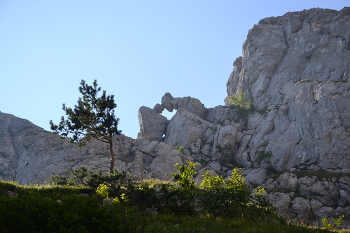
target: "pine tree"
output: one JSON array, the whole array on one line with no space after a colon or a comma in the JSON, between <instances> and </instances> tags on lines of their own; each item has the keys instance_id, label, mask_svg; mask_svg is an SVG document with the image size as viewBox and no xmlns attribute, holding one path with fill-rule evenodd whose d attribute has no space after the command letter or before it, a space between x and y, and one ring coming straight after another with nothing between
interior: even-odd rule
<instances>
[{"instance_id":1,"label":"pine tree","mask_svg":"<svg viewBox=\"0 0 350 233\"><path fill-rule=\"evenodd\" d=\"M113 173L115 161L115 156L113 148L113 136L122 133L118 128L119 118L116 118L114 114L114 110L117 106L114 101L114 95L106 95L106 91L103 91L101 96L98 98L98 94L101 90L97 83L95 79L92 86L87 85L84 80L81 80L79 90L82 95L78 100L78 104L74 106L74 109L68 108L63 103L63 109L67 116L67 120L62 115L61 122L57 126L50 119L51 130L62 137L68 139L72 142L77 142L81 147L92 139L96 139L109 145L110 156L111 158L109 170Z\"/></svg>"}]
</instances>

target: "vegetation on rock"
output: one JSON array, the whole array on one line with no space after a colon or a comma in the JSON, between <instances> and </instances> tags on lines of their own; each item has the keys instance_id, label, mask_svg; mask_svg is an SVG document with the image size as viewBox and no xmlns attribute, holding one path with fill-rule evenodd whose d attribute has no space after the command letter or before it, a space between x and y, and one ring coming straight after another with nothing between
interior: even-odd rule
<instances>
[{"instance_id":1,"label":"vegetation on rock","mask_svg":"<svg viewBox=\"0 0 350 233\"><path fill-rule=\"evenodd\" d=\"M15 182L6 182L0 181L0 232L7 232L192 232L293 232L321 232L326 233L331 231L324 228L311 228L299 225L288 224L276 215L272 207L266 200L263 189L257 188L250 194L245 187L244 178L237 169L233 170L232 175L228 180L207 173L203 175L204 179L201 185L197 186L193 179L195 164L189 161L184 165L176 165L180 172L172 174L175 182L165 182L153 180L143 181L128 187L123 187L115 193L105 184L101 184L93 188L80 185L72 186L62 185L32 186L22 186ZM205 206L209 203L213 203L209 207Z\"/></svg>"},{"instance_id":2,"label":"vegetation on rock","mask_svg":"<svg viewBox=\"0 0 350 233\"><path fill-rule=\"evenodd\" d=\"M68 108L63 103L63 109L68 117L66 119L62 116L60 124L56 126L51 119L50 124L53 132L63 137L68 139L72 142L77 142L81 145L83 145L88 141L94 138L109 145L110 155L111 159L110 166L110 173L113 173L114 168L115 158L113 147L113 136L121 133L118 127L119 118L116 118L114 114L114 110L117 106L114 101L114 95L106 95L106 91L103 91L102 95L98 98L98 94L101 90L95 79L91 87L82 80L80 84L79 90L83 97L78 99L78 105L75 105L74 109Z\"/></svg>"},{"instance_id":3,"label":"vegetation on rock","mask_svg":"<svg viewBox=\"0 0 350 233\"><path fill-rule=\"evenodd\" d=\"M237 106L241 108L247 109L247 110L251 108L251 104L248 98L245 97L246 94L241 90L237 95L233 96L229 96L228 98L229 100L232 104Z\"/></svg>"}]
</instances>

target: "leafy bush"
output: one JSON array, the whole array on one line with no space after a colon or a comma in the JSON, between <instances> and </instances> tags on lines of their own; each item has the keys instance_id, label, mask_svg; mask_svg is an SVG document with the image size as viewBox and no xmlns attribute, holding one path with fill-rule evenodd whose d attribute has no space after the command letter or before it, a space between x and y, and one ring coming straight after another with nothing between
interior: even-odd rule
<instances>
[{"instance_id":1,"label":"leafy bush","mask_svg":"<svg viewBox=\"0 0 350 233\"><path fill-rule=\"evenodd\" d=\"M241 90L237 95L233 96L229 96L228 98L231 103L241 108L245 109L249 109L251 108L251 104L249 100L245 96L246 94Z\"/></svg>"},{"instance_id":2,"label":"leafy bush","mask_svg":"<svg viewBox=\"0 0 350 233\"><path fill-rule=\"evenodd\" d=\"M96 189L96 193L103 198L108 199L109 197L108 187L104 184L100 184L98 188Z\"/></svg>"},{"instance_id":3,"label":"leafy bush","mask_svg":"<svg viewBox=\"0 0 350 233\"><path fill-rule=\"evenodd\" d=\"M113 173L102 174L101 169L96 172L85 167L80 167L75 169L70 172L66 170L66 176L61 176L55 175L51 177L52 183L59 185L64 185L75 186L82 185L95 188L99 186L100 184L104 184L116 191L117 191L123 186L127 187L133 184L134 179L128 175L125 171L120 172L115 168Z\"/></svg>"},{"instance_id":4,"label":"leafy bush","mask_svg":"<svg viewBox=\"0 0 350 233\"><path fill-rule=\"evenodd\" d=\"M180 152L184 152L184 149L186 149L182 146L177 146L172 148L179 150Z\"/></svg>"},{"instance_id":5,"label":"leafy bush","mask_svg":"<svg viewBox=\"0 0 350 233\"><path fill-rule=\"evenodd\" d=\"M330 230L318 228L309 228L299 225L289 225L285 223L276 221L270 222L261 216L267 216L268 213L258 211L268 210L269 206L263 189L258 188L250 195L249 202L242 209L242 214L230 219L226 217L214 217L210 213L204 214L200 210L203 206L199 201L202 193L206 191L195 185L194 192L196 204L195 208L196 212L193 216L189 216L181 203L182 187L192 190L192 178L189 174L193 173L191 165L188 169L188 163L183 165L187 175L182 174L183 180L190 179L182 184L176 183L154 181L135 184L127 190L123 190L115 196L107 186L103 184L96 189L73 186L42 186L38 185L24 186L12 183L0 182L0 228L0 232L9 233L15 232L28 233L55 232L59 233L72 232L112 232L121 233L125 232L146 233L162 232L166 233L177 232L188 233L197 232L238 232L251 233L255 232L302 233L330 233ZM166 204L163 213L142 209L136 200L148 207L158 207L160 201ZM237 185L238 190L244 187L241 175L234 174L233 178L238 180ZM143 194L143 202L135 197L135 193ZM219 184L232 181L215 178ZM116 197L107 201L100 201L102 197ZM7 191L15 192L16 196L12 197L7 195ZM167 201L167 197L172 195L176 197ZM93 191L88 194L81 195L87 190ZM275 219L274 215L270 215L271 219Z\"/></svg>"},{"instance_id":6,"label":"leafy bush","mask_svg":"<svg viewBox=\"0 0 350 233\"><path fill-rule=\"evenodd\" d=\"M344 215L340 216L338 217L340 218L334 219L333 218L333 223L330 223L327 218L323 218L322 221L322 223L323 227L329 230L333 230L338 228L342 225L343 221Z\"/></svg>"},{"instance_id":7,"label":"leafy bush","mask_svg":"<svg viewBox=\"0 0 350 233\"><path fill-rule=\"evenodd\" d=\"M267 219L280 221L268 200L263 188L259 187L250 194L246 188L243 175L239 174L240 169L233 169L232 175L226 180L222 177L213 175L207 172L203 176L204 178L201 185L203 187L204 191L201 196L201 206L205 214L210 214L217 217L232 218L243 217L244 215L249 218Z\"/></svg>"},{"instance_id":8,"label":"leafy bush","mask_svg":"<svg viewBox=\"0 0 350 233\"><path fill-rule=\"evenodd\" d=\"M263 161L269 161L269 160L272 156L272 152L270 151L258 151L257 154L257 156L255 160L256 162L261 163Z\"/></svg>"},{"instance_id":9,"label":"leafy bush","mask_svg":"<svg viewBox=\"0 0 350 233\"><path fill-rule=\"evenodd\" d=\"M171 175L176 182L176 185L166 184L161 185L158 194L158 199L157 210L162 212L166 212L178 214L184 214L191 215L195 214L195 188L197 187L193 178L196 173L194 170L195 168L195 163L189 161L184 165L174 164L180 171Z\"/></svg>"},{"instance_id":10,"label":"leafy bush","mask_svg":"<svg viewBox=\"0 0 350 233\"><path fill-rule=\"evenodd\" d=\"M188 160L186 165L180 165L176 163L174 166L178 168L180 172L172 174L173 179L174 179L183 190L189 192L193 192L196 187L196 185L193 177L197 173L194 171L195 167L195 163L189 161Z\"/></svg>"},{"instance_id":11,"label":"leafy bush","mask_svg":"<svg viewBox=\"0 0 350 233\"><path fill-rule=\"evenodd\" d=\"M63 232L61 233L70 232L133 232L133 226L127 221L123 221L124 212L116 205L110 206L101 206L95 196L91 197L87 197L80 195L62 195L60 200L55 200L48 198L43 198L36 196L32 196L26 195L26 196L10 198L8 197L0 197L0 232Z\"/></svg>"}]
</instances>

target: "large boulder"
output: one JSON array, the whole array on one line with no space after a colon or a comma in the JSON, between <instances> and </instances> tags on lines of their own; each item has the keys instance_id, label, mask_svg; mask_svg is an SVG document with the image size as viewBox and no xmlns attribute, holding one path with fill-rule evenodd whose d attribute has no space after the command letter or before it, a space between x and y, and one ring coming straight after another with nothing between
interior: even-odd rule
<instances>
[{"instance_id":1,"label":"large boulder","mask_svg":"<svg viewBox=\"0 0 350 233\"><path fill-rule=\"evenodd\" d=\"M156 111L150 108L143 106L139 109L138 115L140 127L140 132L138 138L148 138L154 140L162 141L164 135L167 122L167 118L161 115Z\"/></svg>"},{"instance_id":2,"label":"large boulder","mask_svg":"<svg viewBox=\"0 0 350 233\"><path fill-rule=\"evenodd\" d=\"M184 146L185 148L190 147L191 144L196 143L196 141L202 137L206 130L208 121L206 122L198 116L186 110L178 110L172 118L169 123L166 130L166 134L164 142L170 145L175 146ZM196 124L201 121L204 124Z\"/></svg>"},{"instance_id":3,"label":"large boulder","mask_svg":"<svg viewBox=\"0 0 350 233\"><path fill-rule=\"evenodd\" d=\"M172 104L172 102L174 99L174 97L168 92L162 97L161 101L161 105L165 107L169 112L172 112L174 108Z\"/></svg>"},{"instance_id":4,"label":"large boulder","mask_svg":"<svg viewBox=\"0 0 350 233\"><path fill-rule=\"evenodd\" d=\"M204 118L207 110L203 104L198 99L190 97L184 97L182 98L174 98L174 99L171 103L172 105L176 110L185 109L194 114L200 116L198 117Z\"/></svg>"}]
</instances>

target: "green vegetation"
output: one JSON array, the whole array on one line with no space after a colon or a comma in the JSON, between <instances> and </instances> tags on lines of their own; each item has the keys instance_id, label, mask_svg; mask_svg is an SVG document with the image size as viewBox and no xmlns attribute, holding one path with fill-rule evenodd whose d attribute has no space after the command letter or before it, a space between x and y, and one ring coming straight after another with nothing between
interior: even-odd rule
<instances>
[{"instance_id":1,"label":"green vegetation","mask_svg":"<svg viewBox=\"0 0 350 233\"><path fill-rule=\"evenodd\" d=\"M311 228L299 225L288 224L277 215L267 200L263 189L258 187L251 193L245 188L244 177L239 173L240 169L234 169L231 176L226 180L219 176L214 176L209 173L204 173L202 184L198 187L194 181L195 164L189 161L183 165L175 164L179 171L173 174L174 182L167 182L156 180L147 180L126 186L121 185L117 191L113 190L106 181L92 188L88 183L72 186L51 184L46 186L33 185L29 186L22 186L17 183L0 181L0 232L122 232L206 232L276 232L280 233L289 232L311 232L334 232L325 228ZM339 226L337 221L330 225Z\"/></svg>"},{"instance_id":2,"label":"green vegetation","mask_svg":"<svg viewBox=\"0 0 350 233\"><path fill-rule=\"evenodd\" d=\"M237 95L233 96L229 96L228 98L231 103L241 108L248 109L252 108L251 107L251 104L249 100L245 96L246 94L241 90Z\"/></svg>"},{"instance_id":3,"label":"green vegetation","mask_svg":"<svg viewBox=\"0 0 350 233\"><path fill-rule=\"evenodd\" d=\"M180 152L184 152L184 149L186 149L182 146L177 146L172 148L179 150Z\"/></svg>"},{"instance_id":4,"label":"green vegetation","mask_svg":"<svg viewBox=\"0 0 350 233\"><path fill-rule=\"evenodd\" d=\"M324 179L322 178L329 179L334 178L339 179L344 176L350 176L350 173L346 173L332 172L324 171L320 170L320 171L311 170L307 170L303 169L304 170L297 170L292 172L292 173L297 175L297 177L309 177L311 178L315 176L316 177L319 179Z\"/></svg>"},{"instance_id":5,"label":"green vegetation","mask_svg":"<svg viewBox=\"0 0 350 233\"><path fill-rule=\"evenodd\" d=\"M257 154L257 156L255 160L256 162L261 163L262 161L269 162L269 161L272 156L272 152L270 151L258 151Z\"/></svg>"},{"instance_id":6,"label":"green vegetation","mask_svg":"<svg viewBox=\"0 0 350 233\"><path fill-rule=\"evenodd\" d=\"M237 95L233 96L229 96L228 99L233 105L230 106L231 109L235 109L237 114L237 116L235 120L238 121L242 120L245 121L248 115L252 113L258 113L262 115L264 115L268 112L267 111L266 109L255 109L252 105L250 101L247 97L245 97L246 94L241 90Z\"/></svg>"},{"instance_id":7,"label":"green vegetation","mask_svg":"<svg viewBox=\"0 0 350 233\"><path fill-rule=\"evenodd\" d=\"M233 105L229 107L236 110L237 116L236 121L243 120L247 117L250 112L251 108L251 104L249 100L245 97L245 93L241 90L236 96L229 96L228 99Z\"/></svg>"},{"instance_id":8,"label":"green vegetation","mask_svg":"<svg viewBox=\"0 0 350 233\"><path fill-rule=\"evenodd\" d=\"M333 230L338 228L342 225L343 221L344 215L340 216L338 217L340 218L334 219L333 218L333 223L331 223L325 218L322 219L322 224L324 227L325 228L329 230Z\"/></svg>"},{"instance_id":9,"label":"green vegetation","mask_svg":"<svg viewBox=\"0 0 350 233\"><path fill-rule=\"evenodd\" d=\"M346 83L348 81L346 80L334 80L333 82L337 83L341 82L342 83Z\"/></svg>"},{"instance_id":10,"label":"green vegetation","mask_svg":"<svg viewBox=\"0 0 350 233\"><path fill-rule=\"evenodd\" d=\"M102 95L98 98L98 94L101 90L95 79L92 86L87 85L84 80L81 80L81 84L79 90L82 96L78 101L78 105L75 105L74 109L68 108L63 103L63 109L68 117L66 119L62 116L60 124L56 125L50 120L51 130L62 137L68 139L72 142L77 142L81 145L85 145L90 139L96 139L104 143L107 143L109 147L111 160L110 165L110 173L113 173L115 158L113 147L113 136L122 133L118 128L119 119L114 116L114 109L117 106L114 101L114 96L106 95L106 91L103 91Z\"/></svg>"},{"instance_id":11,"label":"green vegetation","mask_svg":"<svg viewBox=\"0 0 350 233\"><path fill-rule=\"evenodd\" d=\"M51 180L54 184L59 185L77 186L81 185L95 188L99 186L100 184L104 184L111 188L115 190L119 190L123 186L127 187L127 186L132 184L134 181L133 177L129 176L125 171L120 172L116 169L114 169L113 173L103 174L100 169L96 172L85 167L80 167L71 171L66 171L66 175L64 176L52 175Z\"/></svg>"}]
</instances>

